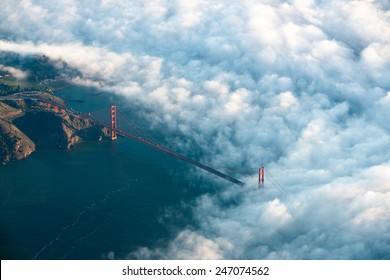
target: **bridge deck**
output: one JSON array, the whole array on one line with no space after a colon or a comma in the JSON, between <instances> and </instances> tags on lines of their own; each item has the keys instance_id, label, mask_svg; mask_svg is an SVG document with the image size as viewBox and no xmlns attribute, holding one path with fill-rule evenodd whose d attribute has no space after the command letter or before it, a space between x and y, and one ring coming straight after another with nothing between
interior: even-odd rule
<instances>
[{"instance_id":1,"label":"bridge deck","mask_svg":"<svg viewBox=\"0 0 390 280\"><path fill-rule=\"evenodd\" d=\"M191 159L178 153L166 148L150 142L146 140L128 133L119 129L116 129L117 133L118 134L128 138L130 138L161 151L182 160L187 162L195 166L205 170L220 177L233 183L242 186L244 185L244 183L230 176L212 168L201 163Z\"/></svg>"}]
</instances>

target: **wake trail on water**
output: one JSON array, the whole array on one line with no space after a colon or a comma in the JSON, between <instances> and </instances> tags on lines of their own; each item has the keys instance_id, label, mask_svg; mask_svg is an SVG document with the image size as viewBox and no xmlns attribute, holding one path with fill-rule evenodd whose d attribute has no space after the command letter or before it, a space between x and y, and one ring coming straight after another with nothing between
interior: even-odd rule
<instances>
[{"instance_id":1,"label":"wake trail on water","mask_svg":"<svg viewBox=\"0 0 390 280\"><path fill-rule=\"evenodd\" d=\"M119 188L106 193L102 199L95 201L91 203L76 216L75 220L71 223L61 228L61 229L53 239L44 246L33 256L33 260L37 259L48 250L57 244L60 240L64 240L66 236L76 232L76 228L79 224L81 226L83 218L88 221L88 214L93 214L94 210L100 208L109 201L112 196L117 193L121 192L130 188L131 182L129 181L125 187ZM63 259L65 258L76 249L80 247L86 239L87 239L99 230L103 224L107 221L107 216L104 220L90 231L78 238L72 241L72 244L68 252L64 254ZM108 212L108 214L112 214L115 210Z\"/></svg>"},{"instance_id":2,"label":"wake trail on water","mask_svg":"<svg viewBox=\"0 0 390 280\"><path fill-rule=\"evenodd\" d=\"M96 233L108 219L108 215L102 222L102 223L97 225L93 230L80 237L76 240L73 243L68 252L64 254L64 256L60 259L65 259L78 248L82 246L85 241ZM117 211L112 211L108 213L110 214L109 215L114 213Z\"/></svg>"}]
</instances>

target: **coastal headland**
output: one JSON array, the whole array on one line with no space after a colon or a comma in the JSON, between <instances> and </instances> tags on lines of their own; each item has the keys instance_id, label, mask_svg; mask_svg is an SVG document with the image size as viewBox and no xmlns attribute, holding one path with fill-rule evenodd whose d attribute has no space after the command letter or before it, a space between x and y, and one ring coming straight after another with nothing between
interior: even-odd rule
<instances>
[{"instance_id":1,"label":"coastal headland","mask_svg":"<svg viewBox=\"0 0 390 280\"><path fill-rule=\"evenodd\" d=\"M13 160L19 160L28 156L37 149L44 148L56 148L69 149L78 143L92 140L99 141L109 137L109 129L93 122L85 116L71 114L57 106L52 106L49 104L65 104L64 100L46 92L32 91L30 92L21 92L14 94L4 95L0 96L0 162L5 164Z\"/></svg>"}]
</instances>

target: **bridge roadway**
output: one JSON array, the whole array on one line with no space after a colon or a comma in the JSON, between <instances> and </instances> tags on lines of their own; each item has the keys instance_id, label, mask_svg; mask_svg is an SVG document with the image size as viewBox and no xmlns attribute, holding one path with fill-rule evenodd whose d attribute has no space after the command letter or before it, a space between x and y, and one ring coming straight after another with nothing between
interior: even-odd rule
<instances>
[{"instance_id":1,"label":"bridge roadway","mask_svg":"<svg viewBox=\"0 0 390 280\"><path fill-rule=\"evenodd\" d=\"M208 166L187 157L169 149L137 136L120 129L116 128L116 133L124 137L129 138L163 152L184 161L189 163L197 167L207 171L226 180L238 185L242 186L246 185L244 183L230 176ZM54 106L58 106L59 108L63 109L69 114L76 116L81 116L89 119L94 122L110 129L111 129L111 125L87 115L67 107L67 106L54 101L43 98L41 98L30 93L26 94L18 94L1 97L0 96L0 100L9 99L15 100L22 99L30 99L34 101L43 102L49 103Z\"/></svg>"},{"instance_id":2,"label":"bridge roadway","mask_svg":"<svg viewBox=\"0 0 390 280\"><path fill-rule=\"evenodd\" d=\"M169 149L132 134L125 131L117 128L115 130L117 134L122 136L128 138L132 139L146 145L182 160L202 169L207 171L222 178L231 182L238 185L242 186L246 185L244 183L228 175L221 172L201 163L191 159L187 157ZM89 118L99 124L111 129L110 125L100 121L93 118Z\"/></svg>"}]
</instances>

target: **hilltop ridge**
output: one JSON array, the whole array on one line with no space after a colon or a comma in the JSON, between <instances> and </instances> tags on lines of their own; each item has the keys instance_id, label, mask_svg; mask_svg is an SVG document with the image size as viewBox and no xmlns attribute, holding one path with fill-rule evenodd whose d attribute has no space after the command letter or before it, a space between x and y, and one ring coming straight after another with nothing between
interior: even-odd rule
<instances>
[{"instance_id":1,"label":"hilltop ridge","mask_svg":"<svg viewBox=\"0 0 390 280\"><path fill-rule=\"evenodd\" d=\"M71 115L62 110L60 111L47 108L38 102L29 99L23 100L16 100L12 99L12 94L7 96L2 96L0 102L0 162L5 164L13 160L19 160L28 156L37 149L42 148L56 148L69 149L78 143L91 140L99 141L109 136L108 129L92 122L87 117ZM54 99L58 103L63 103L64 101L47 93L33 94L41 100L46 99L50 100Z\"/></svg>"}]
</instances>

